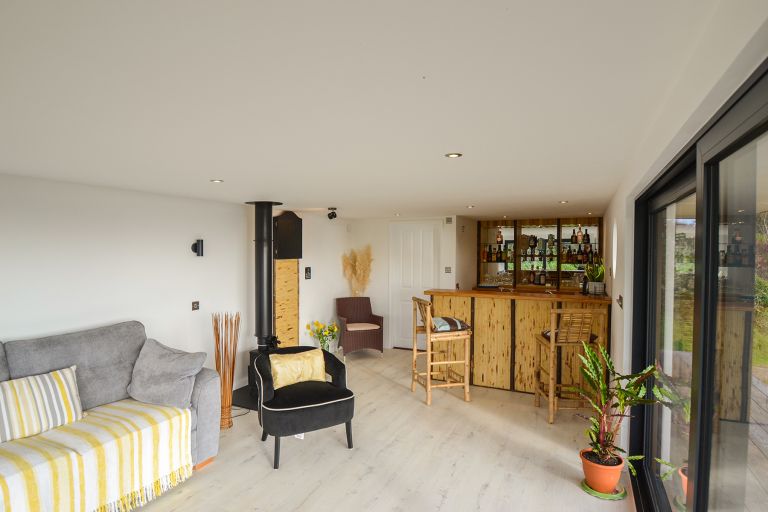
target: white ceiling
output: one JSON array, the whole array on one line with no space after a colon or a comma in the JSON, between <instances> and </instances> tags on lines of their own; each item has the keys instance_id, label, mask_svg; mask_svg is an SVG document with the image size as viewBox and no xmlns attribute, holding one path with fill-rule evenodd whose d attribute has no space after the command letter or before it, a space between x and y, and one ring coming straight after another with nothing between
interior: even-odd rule
<instances>
[{"instance_id":1,"label":"white ceiling","mask_svg":"<svg viewBox=\"0 0 768 512\"><path fill-rule=\"evenodd\" d=\"M266 199L283 201L288 208L338 206L341 218L463 214L529 216L602 212L699 39L710 24L717 0L655 1L406 1L76 2L0 2L0 172L235 202ZM464 158L448 160L443 153L461 151ZM209 184L211 178L225 179L223 184Z\"/></svg>"}]
</instances>

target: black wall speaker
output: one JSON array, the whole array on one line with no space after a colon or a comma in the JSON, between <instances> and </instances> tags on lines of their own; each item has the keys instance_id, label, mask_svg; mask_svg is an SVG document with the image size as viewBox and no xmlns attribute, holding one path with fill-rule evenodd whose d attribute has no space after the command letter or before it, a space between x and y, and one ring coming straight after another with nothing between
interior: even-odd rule
<instances>
[{"instance_id":1,"label":"black wall speaker","mask_svg":"<svg viewBox=\"0 0 768 512\"><path fill-rule=\"evenodd\" d=\"M302 258L302 220L294 213L290 211L285 211L281 214L273 219L274 225L274 253L276 259L298 259Z\"/></svg>"}]
</instances>

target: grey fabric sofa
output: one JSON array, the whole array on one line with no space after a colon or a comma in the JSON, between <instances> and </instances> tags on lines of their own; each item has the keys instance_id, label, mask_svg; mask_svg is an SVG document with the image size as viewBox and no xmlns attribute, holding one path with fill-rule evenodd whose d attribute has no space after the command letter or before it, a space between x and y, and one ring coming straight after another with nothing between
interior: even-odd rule
<instances>
[{"instance_id":1,"label":"grey fabric sofa","mask_svg":"<svg viewBox=\"0 0 768 512\"><path fill-rule=\"evenodd\" d=\"M128 398L127 387L131 380L134 365L147 338L143 324L136 321L129 321L108 326L87 330L41 338L10 341L0 344L0 381L40 374L75 365L79 392L84 410ZM191 415L192 419L191 448L194 465L203 462L217 455L220 429L220 381L218 372L204 367L196 376L192 397Z\"/></svg>"}]
</instances>

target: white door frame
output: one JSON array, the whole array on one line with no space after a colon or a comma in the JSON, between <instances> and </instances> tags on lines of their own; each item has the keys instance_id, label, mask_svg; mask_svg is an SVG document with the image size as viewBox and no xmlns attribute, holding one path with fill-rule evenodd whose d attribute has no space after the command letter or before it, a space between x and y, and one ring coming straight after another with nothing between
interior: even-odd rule
<instances>
[{"instance_id":1,"label":"white door frame","mask_svg":"<svg viewBox=\"0 0 768 512\"><path fill-rule=\"evenodd\" d=\"M436 219L430 218L410 221L392 222L389 226L389 284L388 288L389 302L389 327L390 335L387 341L388 348L399 347L411 347L410 336L406 344L403 340L399 343L402 326L401 322L407 319L400 319L397 311L401 306L402 297L400 297L402 288L398 280L401 274L402 264L402 258L400 254L395 254L396 248L395 237L399 228L410 226L414 227L431 228L434 234L433 245L433 268L432 275L422 279L418 286L418 290L412 295L424 297L423 293L424 289L439 287L440 279L440 263L442 239L442 219ZM408 315L407 322L410 327L412 316Z\"/></svg>"}]
</instances>

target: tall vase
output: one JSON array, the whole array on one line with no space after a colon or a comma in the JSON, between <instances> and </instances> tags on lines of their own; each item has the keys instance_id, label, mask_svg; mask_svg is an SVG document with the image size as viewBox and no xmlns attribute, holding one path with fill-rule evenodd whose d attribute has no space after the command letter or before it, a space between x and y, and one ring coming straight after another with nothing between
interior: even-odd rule
<instances>
[{"instance_id":1,"label":"tall vase","mask_svg":"<svg viewBox=\"0 0 768 512\"><path fill-rule=\"evenodd\" d=\"M221 412L220 429L230 429L233 425L231 413L234 371L240 327L240 314L221 313L214 313L212 317L214 335L216 368L220 376L221 388Z\"/></svg>"}]
</instances>

